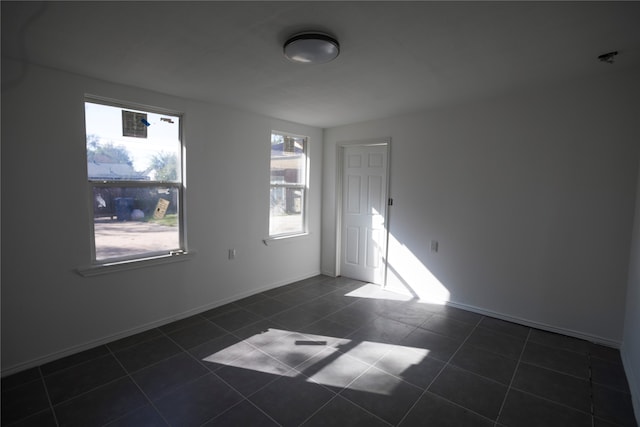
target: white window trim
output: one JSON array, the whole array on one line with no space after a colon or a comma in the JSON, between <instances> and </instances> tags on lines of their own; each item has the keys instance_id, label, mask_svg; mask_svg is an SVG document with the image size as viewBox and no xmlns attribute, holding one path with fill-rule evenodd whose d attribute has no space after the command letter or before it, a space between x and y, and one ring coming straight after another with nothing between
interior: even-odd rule
<instances>
[{"instance_id":1,"label":"white window trim","mask_svg":"<svg viewBox=\"0 0 640 427\"><path fill-rule=\"evenodd\" d=\"M303 233L290 234L286 234L275 236L268 237L262 240L265 246L269 246L289 241L293 239L303 239L309 237L313 233L307 232L301 232Z\"/></svg>"},{"instance_id":2,"label":"white window trim","mask_svg":"<svg viewBox=\"0 0 640 427\"><path fill-rule=\"evenodd\" d=\"M156 255L141 258L131 259L122 261L108 262L100 264L94 264L77 268L75 272L84 277L92 277L107 274L166 264L192 260L197 253L193 251L188 252L182 251L174 251L168 254Z\"/></svg>"},{"instance_id":3,"label":"white window trim","mask_svg":"<svg viewBox=\"0 0 640 427\"><path fill-rule=\"evenodd\" d=\"M179 236L180 249L147 253L143 253L136 257L129 257L125 259L118 259L96 260L95 237L95 230L92 220L90 237L91 251L91 265L76 268L76 272L84 277L89 277L165 264L190 260L195 256L195 251L187 251L186 226L186 166L184 138L183 132L184 128L184 114L180 112L132 102L127 102L89 94L84 94L83 103L88 102L121 108L125 108L151 112L159 114L166 114L180 117L180 127L179 131L181 147L181 181L177 183L170 183L159 181L150 182L142 181L143 185L177 185L180 191L179 216L180 221ZM105 181L93 181L86 179L88 191L92 194L94 186L109 183ZM88 197L89 211L93 216L93 202L92 197ZM117 182L118 185L129 185L125 182Z\"/></svg>"},{"instance_id":4,"label":"white window trim","mask_svg":"<svg viewBox=\"0 0 640 427\"><path fill-rule=\"evenodd\" d=\"M269 179L269 192L273 187L286 188L294 188L301 189L304 193L303 204L302 231L298 231L289 233L285 233L270 235L269 231L271 216L269 210L268 223L267 238L263 239L263 243L268 246L270 242L274 242L283 241L294 238L301 238L309 235L309 195L310 189L309 185L310 177L310 172L309 149L310 139L308 136L277 130L271 130L270 137L275 133L280 135L301 138L305 139L304 149L305 157L305 180L304 184L283 183L272 184ZM269 155L269 171L271 174L271 155Z\"/></svg>"}]
</instances>

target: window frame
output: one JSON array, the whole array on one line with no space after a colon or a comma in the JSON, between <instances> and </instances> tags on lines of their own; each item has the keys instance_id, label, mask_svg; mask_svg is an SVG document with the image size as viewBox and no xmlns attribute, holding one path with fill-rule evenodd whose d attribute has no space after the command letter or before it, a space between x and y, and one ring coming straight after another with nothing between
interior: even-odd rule
<instances>
[{"instance_id":1,"label":"window frame","mask_svg":"<svg viewBox=\"0 0 640 427\"><path fill-rule=\"evenodd\" d=\"M272 163L271 149L269 152L269 199L268 224L267 233L268 237L265 242L304 236L309 235L309 230L308 226L309 218L308 208L309 204L309 195L310 191L309 187L310 175L309 146L309 137L289 132L275 130L271 130L269 143L271 148L271 140L274 134L280 135L284 137L303 138L304 170L304 181L300 183L272 183L272 169L271 161ZM301 215L302 219L302 229L294 231L275 234L271 234L271 223L272 219L271 210L271 193L273 188L278 188L300 190L302 193Z\"/></svg>"},{"instance_id":2,"label":"window frame","mask_svg":"<svg viewBox=\"0 0 640 427\"><path fill-rule=\"evenodd\" d=\"M112 271L119 271L171 261L178 261L177 256L188 255L186 237L185 204L186 196L185 181L186 175L184 135L184 113L172 110L149 106L137 103L106 98L93 95L85 94L83 101L83 114L86 107L86 103L90 103L124 109L163 115L168 115L179 119L178 137L180 144L178 155L178 163L180 167L179 175L177 181L153 180L146 181L93 179L89 178L88 169L85 175L89 206L91 263L89 267L82 267L77 270L82 276L90 276ZM156 187L174 188L177 192L178 198L176 210L178 217L178 248L145 252L124 256L97 260L94 209L94 188L154 188ZM84 119L84 132L86 141L87 132L85 114ZM84 159L87 160L86 142Z\"/></svg>"}]
</instances>

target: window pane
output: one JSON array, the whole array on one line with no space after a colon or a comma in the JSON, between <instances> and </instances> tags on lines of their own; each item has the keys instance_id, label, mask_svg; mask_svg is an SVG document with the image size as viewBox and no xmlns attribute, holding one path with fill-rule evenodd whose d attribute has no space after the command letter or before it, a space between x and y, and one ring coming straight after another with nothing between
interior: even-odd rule
<instances>
[{"instance_id":1,"label":"window pane","mask_svg":"<svg viewBox=\"0 0 640 427\"><path fill-rule=\"evenodd\" d=\"M302 137L289 136L273 133L271 143L271 183L281 183L304 184L306 179L306 157L305 150L306 138Z\"/></svg>"},{"instance_id":2,"label":"window pane","mask_svg":"<svg viewBox=\"0 0 640 427\"><path fill-rule=\"evenodd\" d=\"M89 181L160 181L179 182L181 178L180 163L181 146L180 137L180 116L136 111L131 109L89 102L85 102L85 110L88 174Z\"/></svg>"},{"instance_id":3,"label":"window pane","mask_svg":"<svg viewBox=\"0 0 640 427\"><path fill-rule=\"evenodd\" d=\"M178 187L155 186L137 187L93 186L95 254L96 260L100 261L116 258L128 258L155 252L176 250L180 248L180 237L178 217L178 201L179 191Z\"/></svg>"},{"instance_id":4,"label":"window pane","mask_svg":"<svg viewBox=\"0 0 640 427\"><path fill-rule=\"evenodd\" d=\"M303 217L304 203L304 189L298 188L271 187L270 202L270 227L269 234L272 236L285 234L304 233L304 221Z\"/></svg>"},{"instance_id":5,"label":"window pane","mask_svg":"<svg viewBox=\"0 0 640 427\"><path fill-rule=\"evenodd\" d=\"M270 213L269 236L280 236L290 234L298 234L306 232L306 222L305 201L307 185L307 138L305 137L272 132L271 137L270 181L271 185L270 194Z\"/></svg>"},{"instance_id":6,"label":"window pane","mask_svg":"<svg viewBox=\"0 0 640 427\"><path fill-rule=\"evenodd\" d=\"M88 181L92 192L94 245L93 260L98 263L108 261L112 262L169 253L171 251L183 249L180 210L182 192L180 115L145 111L120 105L106 105L99 102L85 101L86 144Z\"/></svg>"}]
</instances>

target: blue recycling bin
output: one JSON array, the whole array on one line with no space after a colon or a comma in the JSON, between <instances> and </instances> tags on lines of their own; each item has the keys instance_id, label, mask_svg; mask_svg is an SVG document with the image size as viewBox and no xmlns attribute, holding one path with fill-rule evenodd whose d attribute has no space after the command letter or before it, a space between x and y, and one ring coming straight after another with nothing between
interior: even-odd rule
<instances>
[{"instance_id":1,"label":"blue recycling bin","mask_svg":"<svg viewBox=\"0 0 640 427\"><path fill-rule=\"evenodd\" d=\"M116 217L118 221L126 221L131 220L131 215L133 208L133 198L127 197L120 197L115 199L115 209Z\"/></svg>"}]
</instances>

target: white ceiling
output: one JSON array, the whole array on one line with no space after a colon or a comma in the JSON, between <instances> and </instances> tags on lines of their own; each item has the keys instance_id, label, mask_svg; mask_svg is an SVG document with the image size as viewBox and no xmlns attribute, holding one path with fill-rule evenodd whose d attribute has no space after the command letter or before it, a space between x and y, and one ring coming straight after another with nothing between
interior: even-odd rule
<instances>
[{"instance_id":1,"label":"white ceiling","mask_svg":"<svg viewBox=\"0 0 640 427\"><path fill-rule=\"evenodd\" d=\"M398 2L267 2L15 2L2 1L2 55L111 81L183 97L230 106L278 118L321 127L328 127L406 113L420 109L457 103L526 86L640 66L640 2ZM289 35L306 30L320 30L334 35L341 44L341 55L331 63L314 66L289 63L282 55L282 45ZM599 62L596 56L614 50L621 51L613 65Z\"/></svg>"}]
</instances>

